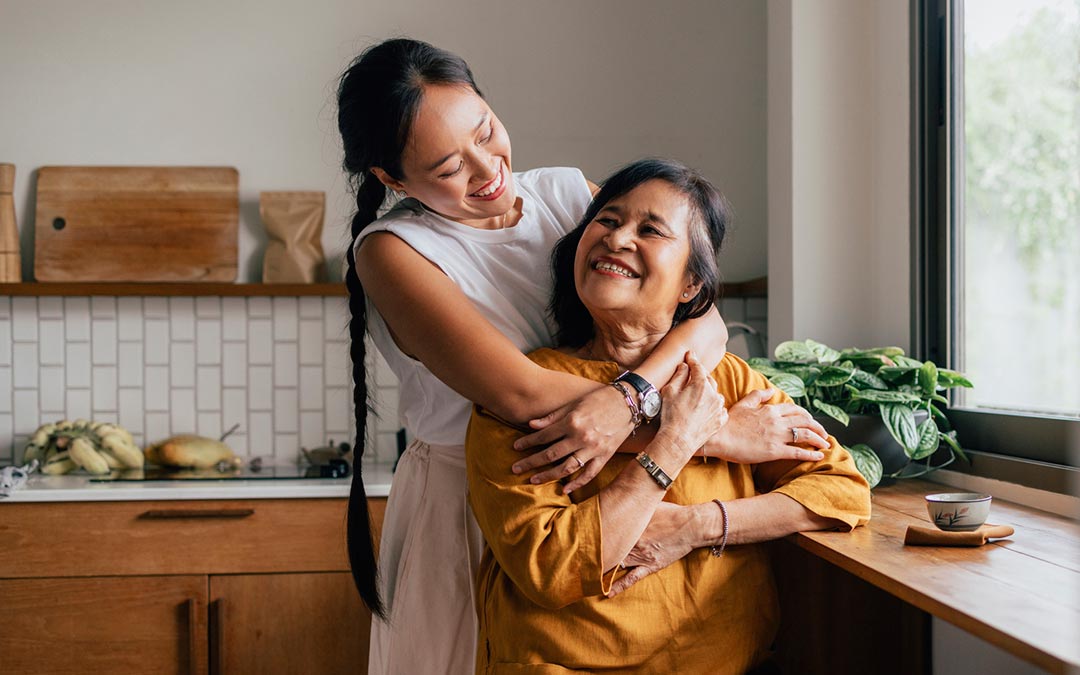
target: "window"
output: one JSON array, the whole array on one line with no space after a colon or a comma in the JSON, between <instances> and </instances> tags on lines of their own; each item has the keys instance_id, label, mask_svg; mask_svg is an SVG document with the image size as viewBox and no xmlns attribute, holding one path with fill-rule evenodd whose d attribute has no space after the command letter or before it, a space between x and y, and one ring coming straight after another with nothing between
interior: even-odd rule
<instances>
[{"instance_id":1,"label":"window","mask_svg":"<svg viewBox=\"0 0 1080 675\"><path fill-rule=\"evenodd\" d=\"M954 398L952 418L966 448L1075 467L1078 459L1068 447L1080 445L1080 0L915 0L913 7L913 70L914 170L916 345L922 356L966 373L976 386Z\"/></svg>"}]
</instances>

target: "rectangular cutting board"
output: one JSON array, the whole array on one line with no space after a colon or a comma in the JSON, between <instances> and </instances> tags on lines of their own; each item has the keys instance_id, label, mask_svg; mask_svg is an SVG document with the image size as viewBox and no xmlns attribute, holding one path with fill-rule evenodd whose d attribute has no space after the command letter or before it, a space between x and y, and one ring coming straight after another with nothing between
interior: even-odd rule
<instances>
[{"instance_id":1,"label":"rectangular cutting board","mask_svg":"<svg viewBox=\"0 0 1080 675\"><path fill-rule=\"evenodd\" d=\"M67 167L41 167L37 181L34 276L40 282L230 282L236 280L238 257L238 171L230 167Z\"/></svg>"}]
</instances>

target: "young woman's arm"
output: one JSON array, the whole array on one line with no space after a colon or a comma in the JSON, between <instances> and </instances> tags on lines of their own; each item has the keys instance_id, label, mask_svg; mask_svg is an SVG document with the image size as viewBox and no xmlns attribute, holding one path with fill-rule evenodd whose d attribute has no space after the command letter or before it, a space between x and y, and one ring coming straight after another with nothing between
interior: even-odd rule
<instances>
[{"instance_id":1,"label":"young woman's arm","mask_svg":"<svg viewBox=\"0 0 1080 675\"><path fill-rule=\"evenodd\" d=\"M436 376L460 394L507 420L519 424L561 408L556 439L563 438L547 462L562 460L568 474L587 464L575 481L594 476L632 430L627 404L616 390L576 376L550 371L533 363L485 319L455 283L436 266L402 240L390 233L375 233L365 238L357 254L357 272L366 292L387 323L400 350L424 363ZM695 349L708 370L721 360L726 343L726 330L715 309L711 315L675 328L637 372L658 387L667 382L688 349Z\"/></svg>"}]
</instances>

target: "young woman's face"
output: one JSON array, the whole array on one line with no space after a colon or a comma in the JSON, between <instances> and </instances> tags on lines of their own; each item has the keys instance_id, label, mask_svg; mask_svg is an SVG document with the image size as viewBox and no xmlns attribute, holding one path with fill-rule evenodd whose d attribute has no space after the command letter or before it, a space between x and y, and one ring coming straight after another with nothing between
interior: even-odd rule
<instances>
[{"instance_id":1,"label":"young woman's face","mask_svg":"<svg viewBox=\"0 0 1080 675\"><path fill-rule=\"evenodd\" d=\"M586 227L577 249L575 260L575 282L580 298L596 319L598 313L612 313L621 320L669 326L678 304L693 299L700 287L688 270L691 247L690 232L692 213L688 198L666 181L655 179L646 182L606 204Z\"/></svg>"},{"instance_id":2,"label":"young woman's face","mask_svg":"<svg viewBox=\"0 0 1080 675\"><path fill-rule=\"evenodd\" d=\"M466 86L430 85L426 88L402 158L403 178L399 181L381 179L393 189L402 190L436 212L458 221L495 221L508 212L515 203L516 196L511 169L511 146L507 132L484 99ZM477 226L499 227L499 222L487 222Z\"/></svg>"}]
</instances>

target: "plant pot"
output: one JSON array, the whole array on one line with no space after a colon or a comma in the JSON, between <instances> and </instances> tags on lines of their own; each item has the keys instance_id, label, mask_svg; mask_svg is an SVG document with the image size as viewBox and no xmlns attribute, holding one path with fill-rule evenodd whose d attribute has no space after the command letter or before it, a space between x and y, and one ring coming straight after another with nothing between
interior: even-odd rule
<instances>
[{"instance_id":1,"label":"plant pot","mask_svg":"<svg viewBox=\"0 0 1080 675\"><path fill-rule=\"evenodd\" d=\"M827 416L815 416L829 434L833 436L843 445L848 447L860 443L867 444L882 461L883 475L888 476L899 471L909 464L910 459L904 449L893 437L878 415L855 414L850 416L850 424L846 427L839 422ZM914 412L916 425L923 423L929 414L924 410Z\"/></svg>"}]
</instances>

